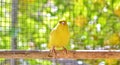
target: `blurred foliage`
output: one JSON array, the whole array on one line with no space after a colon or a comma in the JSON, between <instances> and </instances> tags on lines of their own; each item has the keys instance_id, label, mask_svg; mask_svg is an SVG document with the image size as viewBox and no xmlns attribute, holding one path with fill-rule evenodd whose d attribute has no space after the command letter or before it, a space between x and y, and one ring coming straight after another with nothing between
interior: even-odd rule
<instances>
[{"instance_id":1,"label":"blurred foliage","mask_svg":"<svg viewBox=\"0 0 120 65\"><path fill-rule=\"evenodd\" d=\"M49 38L49 34L50 32L58 22L60 19L64 19L67 20L67 21L71 35L70 41L68 46L65 46L69 49L75 50L86 49L90 50L92 49L96 50L111 49L120 49L120 4L120 0L19 0L18 5L17 15L18 19L17 21L16 28L12 28L11 20L12 16L11 15L12 11L11 7L13 3L12 2L11 0L0 0L0 49L6 49L10 50L11 46L11 37L15 34L17 37L17 41L18 49L21 50L25 50L36 49L43 50L47 49L47 45ZM105 60L106 64L108 65L112 64L109 62L114 62L111 60ZM93 65L97 65L104 61L102 60L97 60L98 64L95 64ZM44 64L52 64L48 61L44 61ZM88 60L89 62L85 61L88 63L95 63L92 61ZM34 63L38 61L34 61L29 63ZM114 65L116 63L115 61L112 65ZM37 62L41 64L41 61Z\"/></svg>"},{"instance_id":2,"label":"blurred foliage","mask_svg":"<svg viewBox=\"0 0 120 65\"><path fill-rule=\"evenodd\" d=\"M116 59L105 59L106 64L109 65L119 65L118 62L118 60Z\"/></svg>"}]
</instances>

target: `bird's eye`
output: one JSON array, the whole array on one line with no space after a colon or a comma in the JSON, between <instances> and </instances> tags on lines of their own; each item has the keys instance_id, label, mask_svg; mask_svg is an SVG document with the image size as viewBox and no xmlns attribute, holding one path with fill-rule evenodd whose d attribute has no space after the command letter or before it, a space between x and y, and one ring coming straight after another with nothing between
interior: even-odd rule
<instances>
[{"instance_id":1,"label":"bird's eye","mask_svg":"<svg viewBox=\"0 0 120 65\"><path fill-rule=\"evenodd\" d=\"M59 23L62 23L62 21L59 21Z\"/></svg>"}]
</instances>

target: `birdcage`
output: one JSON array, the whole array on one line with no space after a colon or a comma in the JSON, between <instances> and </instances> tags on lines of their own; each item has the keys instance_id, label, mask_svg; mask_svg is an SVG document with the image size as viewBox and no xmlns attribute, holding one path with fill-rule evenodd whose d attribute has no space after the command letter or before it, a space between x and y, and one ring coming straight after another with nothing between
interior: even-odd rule
<instances>
[{"instance_id":1,"label":"birdcage","mask_svg":"<svg viewBox=\"0 0 120 65\"><path fill-rule=\"evenodd\" d=\"M118 0L0 0L0 65L120 65L120 59L119 61L120 55L120 50L119 52L120 46L120 1ZM48 48L50 33L59 22L60 20L64 20L67 22L69 30L70 35L70 39L68 43L69 44L64 47L67 49L67 53L64 53L64 51L60 49L61 50L56 50L57 56L49 51L52 50ZM50 56L48 55L51 54Z\"/></svg>"}]
</instances>

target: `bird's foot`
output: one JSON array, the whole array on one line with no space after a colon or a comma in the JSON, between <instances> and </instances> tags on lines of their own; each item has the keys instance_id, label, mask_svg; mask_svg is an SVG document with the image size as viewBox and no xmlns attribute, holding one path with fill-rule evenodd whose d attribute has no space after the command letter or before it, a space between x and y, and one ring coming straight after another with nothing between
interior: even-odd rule
<instances>
[{"instance_id":1,"label":"bird's foot","mask_svg":"<svg viewBox=\"0 0 120 65\"><path fill-rule=\"evenodd\" d=\"M57 53L54 47L52 50L52 52L54 55L55 57L57 54Z\"/></svg>"},{"instance_id":2,"label":"bird's foot","mask_svg":"<svg viewBox=\"0 0 120 65\"><path fill-rule=\"evenodd\" d=\"M54 57L52 56L56 57L57 55L57 53L54 46L50 51L51 52L47 55L50 57Z\"/></svg>"},{"instance_id":3,"label":"bird's foot","mask_svg":"<svg viewBox=\"0 0 120 65\"><path fill-rule=\"evenodd\" d=\"M66 55L68 52L66 48L64 47L63 46L63 50Z\"/></svg>"}]
</instances>

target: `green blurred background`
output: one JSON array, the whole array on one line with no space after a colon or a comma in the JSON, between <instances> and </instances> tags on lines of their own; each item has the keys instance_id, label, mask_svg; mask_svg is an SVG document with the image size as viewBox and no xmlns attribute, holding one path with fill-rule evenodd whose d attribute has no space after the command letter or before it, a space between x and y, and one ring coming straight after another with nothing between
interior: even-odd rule
<instances>
[{"instance_id":1,"label":"green blurred background","mask_svg":"<svg viewBox=\"0 0 120 65\"><path fill-rule=\"evenodd\" d=\"M59 20L64 19L66 20L69 26L70 33L71 35L69 45L65 47L70 50L111 50L109 49L119 50L120 48L120 4L120 0L18 0L17 6L15 6L19 8L14 11L17 11L17 13L15 21L17 23L13 24L12 19L13 18L14 20L14 17L12 17L12 11L13 13L12 5L14 5L16 4L11 1L13 0L0 0L0 49L3 50L3 49L7 50L11 50L12 46L14 46L11 41L16 41L16 49L19 50L48 50L47 45L49 38L49 34L50 32L55 26L58 22ZM83 63L83 62L89 65L120 65L119 60L113 59L106 59L100 60L78 60L77 64L78 63ZM47 60L41 60L35 59L37 60L32 59L31 61L22 60L22 62L27 62L31 65L38 63L38 65L51 65L52 63L51 61ZM1 59L1 64L4 60L6 59ZM63 65L59 63L55 65ZM14 36L16 40L12 39Z\"/></svg>"}]
</instances>

